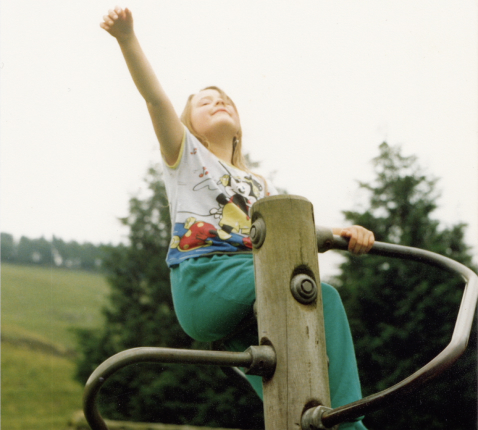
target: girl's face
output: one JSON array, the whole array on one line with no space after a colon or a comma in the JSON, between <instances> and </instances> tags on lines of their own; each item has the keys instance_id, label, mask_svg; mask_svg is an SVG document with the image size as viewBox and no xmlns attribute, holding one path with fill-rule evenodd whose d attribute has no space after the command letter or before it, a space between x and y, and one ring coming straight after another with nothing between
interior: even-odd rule
<instances>
[{"instance_id":1,"label":"girl's face","mask_svg":"<svg viewBox=\"0 0 478 430\"><path fill-rule=\"evenodd\" d=\"M240 123L238 113L228 98L222 96L217 90L211 89L205 89L194 95L191 101L191 123L195 131L199 134L207 138L211 138L218 133L225 134L223 133L231 134L231 137L235 137L240 129Z\"/></svg>"}]
</instances>

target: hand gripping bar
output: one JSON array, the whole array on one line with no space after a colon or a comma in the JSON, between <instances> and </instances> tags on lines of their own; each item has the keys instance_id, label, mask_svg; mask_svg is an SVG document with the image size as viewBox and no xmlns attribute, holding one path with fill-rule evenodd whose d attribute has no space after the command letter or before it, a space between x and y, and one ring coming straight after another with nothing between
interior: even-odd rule
<instances>
[{"instance_id":1,"label":"hand gripping bar","mask_svg":"<svg viewBox=\"0 0 478 430\"><path fill-rule=\"evenodd\" d=\"M465 266L451 259L435 253L415 248L379 242L375 242L369 254L415 261L427 264L461 276L466 283L452 337L450 342L443 351L426 365L405 379L389 388L355 402L333 409L320 406L308 409L302 416L302 429L312 430L330 428L337 424L357 418L365 414L385 407L403 398L408 394L415 391L448 368L459 358L466 348L471 330L478 298L478 276L471 270ZM317 238L319 252L324 252L330 249L347 250L348 246L348 240L332 234L331 230L317 227Z\"/></svg>"}]
</instances>

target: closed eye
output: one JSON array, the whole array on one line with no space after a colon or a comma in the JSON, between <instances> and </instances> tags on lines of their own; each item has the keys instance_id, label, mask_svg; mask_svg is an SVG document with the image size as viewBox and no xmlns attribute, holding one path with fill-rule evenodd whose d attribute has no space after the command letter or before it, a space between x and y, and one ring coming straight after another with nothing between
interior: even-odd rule
<instances>
[{"instance_id":1,"label":"closed eye","mask_svg":"<svg viewBox=\"0 0 478 430\"><path fill-rule=\"evenodd\" d=\"M209 104L212 102L212 99L208 98L203 98L199 100L199 105L202 106Z\"/></svg>"}]
</instances>

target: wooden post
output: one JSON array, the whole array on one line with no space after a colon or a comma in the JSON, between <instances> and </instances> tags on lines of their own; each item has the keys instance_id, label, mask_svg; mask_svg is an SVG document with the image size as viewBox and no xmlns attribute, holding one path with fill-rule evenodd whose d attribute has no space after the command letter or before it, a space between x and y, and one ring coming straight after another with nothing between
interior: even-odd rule
<instances>
[{"instance_id":1,"label":"wooden post","mask_svg":"<svg viewBox=\"0 0 478 430\"><path fill-rule=\"evenodd\" d=\"M301 416L306 409L319 405L330 406L327 358L325 344L325 339L315 226L312 203L302 197L286 195L267 197L255 203L252 209L252 220L251 237L253 244L257 302L257 314L260 345L270 345L275 349L277 362L275 373L272 378L263 382L265 425L266 430L301 430ZM291 293L291 283L295 289L295 293ZM314 299L314 283L317 288ZM294 296L305 303L300 303Z\"/></svg>"}]
</instances>

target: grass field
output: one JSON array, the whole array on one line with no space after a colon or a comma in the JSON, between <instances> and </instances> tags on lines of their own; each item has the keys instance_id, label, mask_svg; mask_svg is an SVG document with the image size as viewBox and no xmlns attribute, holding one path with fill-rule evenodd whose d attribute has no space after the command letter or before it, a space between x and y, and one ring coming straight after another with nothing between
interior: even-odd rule
<instances>
[{"instance_id":1,"label":"grass field","mask_svg":"<svg viewBox=\"0 0 478 430\"><path fill-rule=\"evenodd\" d=\"M97 327L102 323L100 309L105 302L109 288L103 276L85 272L37 267L2 264L1 273L2 303L2 385L1 408L2 430L63 430L73 412L81 408L82 386L73 379L74 365L70 357L75 347L75 339L71 329L75 327Z\"/></svg>"}]
</instances>

